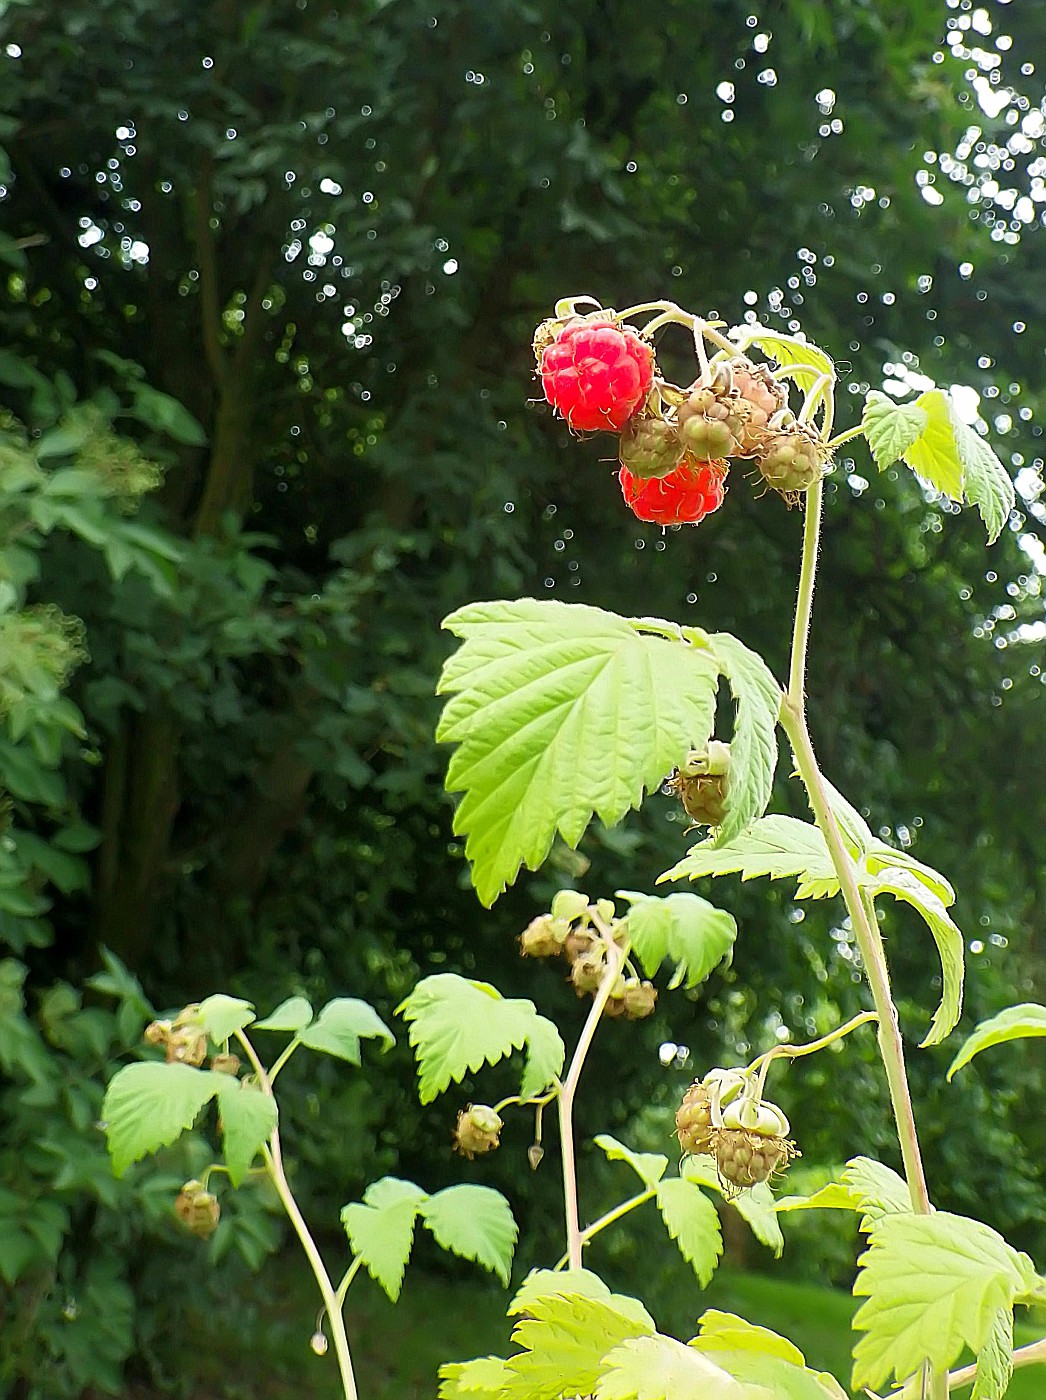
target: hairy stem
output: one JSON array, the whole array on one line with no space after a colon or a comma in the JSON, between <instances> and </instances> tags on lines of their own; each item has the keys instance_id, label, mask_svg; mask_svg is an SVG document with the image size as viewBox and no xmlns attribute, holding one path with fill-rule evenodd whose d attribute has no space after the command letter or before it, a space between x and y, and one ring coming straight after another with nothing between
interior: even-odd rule
<instances>
[{"instance_id":1,"label":"hairy stem","mask_svg":"<svg viewBox=\"0 0 1046 1400\"><path fill-rule=\"evenodd\" d=\"M576 1269L582 1266L583 1235L580 1227L573 1122L573 1108L580 1076L600 1018L619 975L627 953L610 938L606 940L607 966L577 1043L567 1075L558 1092L558 1115L560 1132L567 1249L566 1258L569 1268Z\"/></svg>"},{"instance_id":2,"label":"hairy stem","mask_svg":"<svg viewBox=\"0 0 1046 1400\"><path fill-rule=\"evenodd\" d=\"M856 868L844 841L814 751L807 724L805 701L806 662L815 583L823 497L823 483L818 482L807 492L803 550L794 627L788 690L783 699L780 720L791 744L798 771L819 827L825 839L859 947L878 1019L878 1044L887 1079L907 1183L915 1212L929 1214L931 1209L907 1077L896 1008L891 993L885 954L872 900L859 886ZM947 1400L948 1386L946 1375L928 1375L928 1400ZM830 404L826 412L825 434L831 431Z\"/></svg>"},{"instance_id":3,"label":"hairy stem","mask_svg":"<svg viewBox=\"0 0 1046 1400\"><path fill-rule=\"evenodd\" d=\"M283 1164L279 1132L277 1127L262 1152L270 1177L314 1274L329 1321L345 1400L358 1400L348 1340L340 1301L316 1244L291 1190ZM236 1036L252 1066L262 1092L274 1098L270 1079L251 1043L242 1031L237 1031ZM354 1270L349 1270L349 1282Z\"/></svg>"}]
</instances>

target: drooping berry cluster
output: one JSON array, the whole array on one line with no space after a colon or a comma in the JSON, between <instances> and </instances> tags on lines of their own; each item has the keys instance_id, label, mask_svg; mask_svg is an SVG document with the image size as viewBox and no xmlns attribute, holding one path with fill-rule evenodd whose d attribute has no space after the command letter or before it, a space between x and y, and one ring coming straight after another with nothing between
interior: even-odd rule
<instances>
[{"instance_id":1,"label":"drooping berry cluster","mask_svg":"<svg viewBox=\"0 0 1046 1400\"><path fill-rule=\"evenodd\" d=\"M800 1155L794 1143L788 1140L789 1121L776 1105L752 1097L744 1073L714 1068L702 1081L697 1081L688 1089L676 1114L676 1135L685 1156L713 1156L724 1194L731 1197L783 1171L794 1157Z\"/></svg>"},{"instance_id":2,"label":"drooping berry cluster","mask_svg":"<svg viewBox=\"0 0 1046 1400\"><path fill-rule=\"evenodd\" d=\"M793 502L826 471L828 452L822 439L808 425L798 422L788 408L786 388L767 367L721 348L690 387L682 389L659 377L652 345L611 311L598 310L587 315L570 315L542 323L533 342L546 399L575 432L605 430L619 434L619 482L626 504L639 519L661 525L696 524L723 504L729 459L753 461L763 481Z\"/></svg>"},{"instance_id":3,"label":"drooping berry cluster","mask_svg":"<svg viewBox=\"0 0 1046 1400\"><path fill-rule=\"evenodd\" d=\"M544 958L562 956L570 967L570 980L578 996L596 996L608 974L609 937L621 947L626 935L615 915L615 906L612 900L599 900L590 905L586 894L564 889L553 900L551 911L534 919L519 938L522 956ZM657 1000L657 991L653 984L634 975L621 974L615 980L605 1005L605 1015L633 1020L645 1018L653 1013Z\"/></svg>"}]
</instances>

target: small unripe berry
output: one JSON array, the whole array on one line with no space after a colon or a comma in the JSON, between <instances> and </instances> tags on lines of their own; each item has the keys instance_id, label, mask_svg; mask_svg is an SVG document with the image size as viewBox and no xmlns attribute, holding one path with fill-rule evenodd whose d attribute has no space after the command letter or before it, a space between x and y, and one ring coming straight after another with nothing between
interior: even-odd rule
<instances>
[{"instance_id":1,"label":"small unripe berry","mask_svg":"<svg viewBox=\"0 0 1046 1400\"><path fill-rule=\"evenodd\" d=\"M238 1075L241 1065L241 1060L237 1055L229 1053L212 1055L209 1066L213 1072L234 1076Z\"/></svg>"},{"instance_id":2,"label":"small unripe berry","mask_svg":"<svg viewBox=\"0 0 1046 1400\"><path fill-rule=\"evenodd\" d=\"M767 1181L775 1173L784 1169L794 1157L800 1155L794 1144L780 1136L763 1134L743 1129L722 1128L716 1135L714 1151L720 1179L724 1187L724 1194L735 1195L758 1183Z\"/></svg>"},{"instance_id":3,"label":"small unripe berry","mask_svg":"<svg viewBox=\"0 0 1046 1400\"><path fill-rule=\"evenodd\" d=\"M190 1232L200 1238L208 1238L218 1226L220 1215L220 1207L216 1197L206 1189L199 1180L190 1180L184 1184L174 1203L174 1210L178 1217Z\"/></svg>"},{"instance_id":4,"label":"small unripe berry","mask_svg":"<svg viewBox=\"0 0 1046 1400\"><path fill-rule=\"evenodd\" d=\"M692 1155L703 1155L712 1152L715 1135L715 1130L712 1123L710 1095L706 1087L699 1080L688 1089L676 1114L676 1132L682 1152Z\"/></svg>"},{"instance_id":5,"label":"small unripe berry","mask_svg":"<svg viewBox=\"0 0 1046 1400\"><path fill-rule=\"evenodd\" d=\"M633 1020L646 1018L655 1010L658 992L651 982L632 978L626 980L624 990L624 1011L627 1018Z\"/></svg>"},{"instance_id":6,"label":"small unripe berry","mask_svg":"<svg viewBox=\"0 0 1046 1400\"><path fill-rule=\"evenodd\" d=\"M566 921L553 918L549 913L537 917L529 924L520 937L521 954L526 957L546 958L556 956L563 951L563 946L569 932L569 925Z\"/></svg>"},{"instance_id":7,"label":"small unripe berry","mask_svg":"<svg viewBox=\"0 0 1046 1400\"><path fill-rule=\"evenodd\" d=\"M805 427L796 425L790 428L765 432L755 457L760 472L768 485L782 493L805 492L823 475L828 455L824 444Z\"/></svg>"},{"instance_id":8,"label":"small unripe berry","mask_svg":"<svg viewBox=\"0 0 1046 1400\"><path fill-rule=\"evenodd\" d=\"M503 1124L502 1119L491 1107L484 1105L470 1105L459 1113L454 1136L454 1148L470 1159L486 1153L498 1147L500 1134Z\"/></svg>"},{"instance_id":9,"label":"small unripe berry","mask_svg":"<svg viewBox=\"0 0 1046 1400\"><path fill-rule=\"evenodd\" d=\"M658 417L638 415L623 428L619 446L619 461L637 478L657 478L666 476L678 468L684 458L684 448L676 425Z\"/></svg>"},{"instance_id":10,"label":"small unripe berry","mask_svg":"<svg viewBox=\"0 0 1046 1400\"><path fill-rule=\"evenodd\" d=\"M574 961L571 971L571 980L579 996L596 993L601 985L606 967L606 959L602 946L596 945L584 952Z\"/></svg>"}]
</instances>

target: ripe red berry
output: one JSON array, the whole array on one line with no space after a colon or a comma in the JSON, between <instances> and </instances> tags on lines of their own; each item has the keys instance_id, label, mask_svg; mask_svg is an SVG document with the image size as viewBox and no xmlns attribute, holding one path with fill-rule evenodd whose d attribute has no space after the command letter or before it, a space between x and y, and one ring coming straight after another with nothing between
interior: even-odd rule
<instances>
[{"instance_id":1,"label":"ripe red berry","mask_svg":"<svg viewBox=\"0 0 1046 1400\"><path fill-rule=\"evenodd\" d=\"M642 478L634 476L625 466L620 469L619 479L626 504L639 519L663 525L686 523L697 524L707 515L722 505L725 493L726 462L713 460L697 463L687 460L680 468L666 476L658 478Z\"/></svg>"},{"instance_id":2,"label":"ripe red berry","mask_svg":"<svg viewBox=\"0 0 1046 1400\"><path fill-rule=\"evenodd\" d=\"M605 321L582 320L564 326L541 353L539 363L544 392L549 403L575 431L611 430L618 433L641 405L650 388L653 376L654 350L634 332Z\"/></svg>"}]
</instances>

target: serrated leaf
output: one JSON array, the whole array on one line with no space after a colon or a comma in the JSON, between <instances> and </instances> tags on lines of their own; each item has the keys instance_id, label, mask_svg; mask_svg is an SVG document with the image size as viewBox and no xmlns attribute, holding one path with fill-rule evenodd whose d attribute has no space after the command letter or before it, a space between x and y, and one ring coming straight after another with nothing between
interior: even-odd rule
<instances>
[{"instance_id":1,"label":"serrated leaf","mask_svg":"<svg viewBox=\"0 0 1046 1400\"><path fill-rule=\"evenodd\" d=\"M133 1162L172 1143L193 1124L203 1108L215 1095L227 1077L181 1064L143 1062L125 1066L116 1073L106 1089L101 1111L114 1172L119 1178Z\"/></svg>"},{"instance_id":2,"label":"serrated leaf","mask_svg":"<svg viewBox=\"0 0 1046 1400\"><path fill-rule=\"evenodd\" d=\"M277 1125L278 1115L276 1100L256 1087L228 1075L218 1075L223 1082L217 1090L222 1129L223 1150L232 1186L237 1187L246 1179L252 1163L263 1145L271 1136Z\"/></svg>"},{"instance_id":3,"label":"serrated leaf","mask_svg":"<svg viewBox=\"0 0 1046 1400\"><path fill-rule=\"evenodd\" d=\"M726 1201L728 1207L737 1211L760 1243L771 1249L776 1258L782 1255L785 1242L776 1214L777 1205L769 1185L763 1182ZM723 1186L713 1159L709 1157L689 1157L681 1164L680 1173L685 1179L713 1189L723 1196Z\"/></svg>"},{"instance_id":4,"label":"serrated leaf","mask_svg":"<svg viewBox=\"0 0 1046 1400\"><path fill-rule=\"evenodd\" d=\"M508 1285L512 1257L518 1235L518 1229L507 1200L497 1191L481 1185L463 1184L447 1188L428 1198L420 1207L420 1214L441 1247L479 1264L499 1277L504 1285Z\"/></svg>"},{"instance_id":5,"label":"serrated leaf","mask_svg":"<svg viewBox=\"0 0 1046 1400\"><path fill-rule=\"evenodd\" d=\"M801 390L808 391L822 375L834 376L834 364L823 350L800 337L783 334L757 324L735 328L730 335L744 351L754 345L773 359L781 368L790 369L795 366L810 366L809 370L794 372L790 376Z\"/></svg>"},{"instance_id":6,"label":"serrated leaf","mask_svg":"<svg viewBox=\"0 0 1046 1400\"><path fill-rule=\"evenodd\" d=\"M855 1316L854 1328L865 1333L854 1348L854 1388L880 1388L893 1376L900 1383L915 1375L926 1362L937 1372L947 1372L966 1346L978 1355L990 1342L1000 1309L1011 1309L1015 1299L1035 1289L1036 1275L1031 1259L1011 1248L1001 1236L984 1224L943 1211L931 1215L887 1214L872 1226L870 1247L861 1258L854 1294L867 1299Z\"/></svg>"},{"instance_id":7,"label":"serrated leaf","mask_svg":"<svg viewBox=\"0 0 1046 1400\"><path fill-rule=\"evenodd\" d=\"M848 1161L842 1173L842 1181L856 1196L859 1208L864 1214L860 1229L868 1231L873 1223L887 1215L912 1213L912 1204L910 1190L904 1178L884 1164L864 1156L859 1156Z\"/></svg>"},{"instance_id":8,"label":"serrated leaf","mask_svg":"<svg viewBox=\"0 0 1046 1400\"><path fill-rule=\"evenodd\" d=\"M882 392L872 390L866 397L861 427L877 466L881 471L902 457L905 453L925 431L928 425L928 414L916 403L899 404Z\"/></svg>"},{"instance_id":9,"label":"serrated leaf","mask_svg":"<svg viewBox=\"0 0 1046 1400\"><path fill-rule=\"evenodd\" d=\"M575 1294L566 1294L532 1299L527 1315L515 1326L511 1340L524 1351L508 1360L507 1366L514 1378L505 1384L504 1400L561 1400L562 1396L591 1395L604 1369L604 1357L622 1342L654 1332L654 1327L627 1315L613 1305L613 1295L606 1300Z\"/></svg>"},{"instance_id":10,"label":"serrated leaf","mask_svg":"<svg viewBox=\"0 0 1046 1400\"><path fill-rule=\"evenodd\" d=\"M976 1371L971 1400L1002 1400L1008 1389L1013 1371L1013 1307L1001 1307L996 1314L986 1344L977 1357Z\"/></svg>"},{"instance_id":11,"label":"serrated leaf","mask_svg":"<svg viewBox=\"0 0 1046 1400\"><path fill-rule=\"evenodd\" d=\"M411 1182L387 1176L367 1187L362 1202L346 1205L341 1212L341 1219L353 1251L362 1261L368 1272L395 1303L398 1298L413 1242L415 1222L421 1206L429 1199L427 1193Z\"/></svg>"},{"instance_id":12,"label":"serrated leaf","mask_svg":"<svg viewBox=\"0 0 1046 1400\"><path fill-rule=\"evenodd\" d=\"M222 994L214 994L200 1003L195 1019L212 1041L219 1044L225 1042L237 1031L251 1024L255 1018L253 1005L245 1000Z\"/></svg>"},{"instance_id":13,"label":"serrated leaf","mask_svg":"<svg viewBox=\"0 0 1046 1400\"><path fill-rule=\"evenodd\" d=\"M465 1396L477 1396L484 1400L499 1400L513 1376L503 1358L489 1356L460 1363L446 1363L439 1367L440 1386L438 1392L439 1400L456 1400Z\"/></svg>"},{"instance_id":14,"label":"serrated leaf","mask_svg":"<svg viewBox=\"0 0 1046 1400\"><path fill-rule=\"evenodd\" d=\"M314 1020L297 1034L298 1043L311 1049L344 1059L356 1065L361 1064L361 1038L376 1038L382 1040L386 1050L395 1044L395 1037L370 1005L360 998L337 998L325 1005Z\"/></svg>"},{"instance_id":15,"label":"serrated leaf","mask_svg":"<svg viewBox=\"0 0 1046 1400\"><path fill-rule=\"evenodd\" d=\"M625 1342L607 1354L604 1360L605 1369L595 1388L596 1400L774 1400L768 1391L739 1382L700 1352L670 1337L659 1334Z\"/></svg>"},{"instance_id":16,"label":"serrated leaf","mask_svg":"<svg viewBox=\"0 0 1046 1400\"><path fill-rule=\"evenodd\" d=\"M446 972L422 979L396 1011L410 1024L409 1039L418 1060L419 1097L422 1103L429 1103L453 1081L458 1082L469 1072L478 1070L484 1063L493 1064L516 1049L523 1049L535 1038L533 1075L528 1062L527 1078L532 1082L541 1077L554 1059L555 1043L531 1000L503 998L493 986Z\"/></svg>"},{"instance_id":17,"label":"serrated leaf","mask_svg":"<svg viewBox=\"0 0 1046 1400\"><path fill-rule=\"evenodd\" d=\"M777 1400L834 1400L847 1398L832 1377L814 1372L803 1364L797 1365L780 1357L750 1350L732 1350L706 1346L702 1338L689 1344L698 1349L737 1381Z\"/></svg>"},{"instance_id":18,"label":"serrated leaf","mask_svg":"<svg viewBox=\"0 0 1046 1400\"><path fill-rule=\"evenodd\" d=\"M701 983L731 951L736 937L736 923L733 916L696 895L676 893L665 897L651 896L631 891L617 891L618 896L629 901L627 927L632 948L648 977L653 977L666 957L672 960L685 977L685 985L691 989Z\"/></svg>"},{"instance_id":19,"label":"serrated leaf","mask_svg":"<svg viewBox=\"0 0 1046 1400\"><path fill-rule=\"evenodd\" d=\"M947 908L955 903L955 891L949 881L939 872L917 860L905 851L894 848L877 838L873 838L867 854L867 871L873 875L888 867L900 867L907 870L939 899Z\"/></svg>"},{"instance_id":20,"label":"serrated leaf","mask_svg":"<svg viewBox=\"0 0 1046 1400\"><path fill-rule=\"evenodd\" d=\"M963 1044L946 1072L948 1080L984 1049L1016 1039L1046 1036L1046 1007L1035 1003L1023 1003L1006 1009L978 1025Z\"/></svg>"},{"instance_id":21,"label":"serrated leaf","mask_svg":"<svg viewBox=\"0 0 1046 1400\"><path fill-rule=\"evenodd\" d=\"M466 850L480 902L490 905L524 866L535 870L545 858L558 831L569 846L577 846L594 812L609 827L616 823L683 760L690 747L704 748L712 731L719 666L709 649L684 640L677 627L655 621L646 625L581 605L527 599L471 605L452 614L442 625L464 640L445 665L438 692L450 695L436 737L458 745L447 770L446 788L465 793L455 813L454 831L466 835Z\"/></svg>"},{"instance_id":22,"label":"serrated leaf","mask_svg":"<svg viewBox=\"0 0 1046 1400\"><path fill-rule=\"evenodd\" d=\"M310 1002L304 996L294 996L279 1004L269 1016L254 1023L255 1030L265 1030L295 1032L302 1030L312 1022L313 1010Z\"/></svg>"},{"instance_id":23,"label":"serrated leaf","mask_svg":"<svg viewBox=\"0 0 1046 1400\"><path fill-rule=\"evenodd\" d=\"M700 1286L705 1287L712 1277L722 1251L722 1239L718 1216L714 1206L699 1186L686 1179L677 1177L663 1180L657 1186L656 1200L668 1233L676 1242L681 1254L694 1270Z\"/></svg>"},{"instance_id":24,"label":"serrated leaf","mask_svg":"<svg viewBox=\"0 0 1046 1400\"><path fill-rule=\"evenodd\" d=\"M563 1040L556 1026L549 1020L539 1015L533 1019L527 1034L527 1058L519 1095L524 1100L538 1096L559 1077L563 1068L566 1052Z\"/></svg>"},{"instance_id":25,"label":"serrated leaf","mask_svg":"<svg viewBox=\"0 0 1046 1400\"><path fill-rule=\"evenodd\" d=\"M703 1349L716 1349L726 1351L745 1351L775 1357L800 1367L805 1367L806 1362L802 1352L792 1343L769 1329L751 1323L739 1316L710 1308L698 1320L699 1332L697 1340Z\"/></svg>"},{"instance_id":26,"label":"serrated leaf","mask_svg":"<svg viewBox=\"0 0 1046 1400\"><path fill-rule=\"evenodd\" d=\"M695 845L683 859L658 878L658 883L682 879L694 879L740 873L743 880L765 877L773 879L797 876L800 880L799 897L825 897L838 892L838 883L825 840L816 825L786 816L773 815L763 818L724 846L708 840Z\"/></svg>"},{"instance_id":27,"label":"serrated leaf","mask_svg":"<svg viewBox=\"0 0 1046 1400\"><path fill-rule=\"evenodd\" d=\"M903 459L909 467L933 487L957 502L964 502L964 471L955 438L951 405L946 395L939 389L926 390L916 401L916 406L926 414L927 422L923 432L903 453Z\"/></svg>"},{"instance_id":28,"label":"serrated leaf","mask_svg":"<svg viewBox=\"0 0 1046 1400\"><path fill-rule=\"evenodd\" d=\"M860 1210L860 1201L856 1192L850 1187L841 1182L829 1182L808 1196L790 1195L782 1197L777 1200L775 1208L778 1213L787 1213L800 1210L817 1209L841 1209L853 1211Z\"/></svg>"},{"instance_id":29,"label":"serrated leaf","mask_svg":"<svg viewBox=\"0 0 1046 1400\"><path fill-rule=\"evenodd\" d=\"M930 1029L921 1044L925 1047L940 1044L955 1027L961 1014L964 976L964 944L962 935L939 897L910 870L902 867L887 867L878 872L868 885L872 893L887 892L907 903L918 911L928 926L937 946L942 968L942 998L932 1020Z\"/></svg>"},{"instance_id":30,"label":"serrated leaf","mask_svg":"<svg viewBox=\"0 0 1046 1400\"><path fill-rule=\"evenodd\" d=\"M647 1187L654 1187L663 1177L668 1165L668 1158L661 1154L635 1152L608 1134L598 1134L593 1141L605 1154L609 1160L620 1160L628 1163Z\"/></svg>"},{"instance_id":31,"label":"serrated leaf","mask_svg":"<svg viewBox=\"0 0 1046 1400\"><path fill-rule=\"evenodd\" d=\"M639 1300L628 1296L612 1293L606 1284L593 1272L583 1268L560 1270L532 1270L514 1296L507 1310L509 1317L532 1312L534 1303L541 1300L571 1295L586 1297L605 1303L636 1324L640 1334L656 1331L653 1319Z\"/></svg>"},{"instance_id":32,"label":"serrated leaf","mask_svg":"<svg viewBox=\"0 0 1046 1400\"><path fill-rule=\"evenodd\" d=\"M1015 504L1015 495L1013 483L1003 464L988 444L973 428L959 420L952 409L953 427L958 454L964 470L964 482L967 497L978 509L986 528L989 544L994 543L1007 523Z\"/></svg>"},{"instance_id":33,"label":"serrated leaf","mask_svg":"<svg viewBox=\"0 0 1046 1400\"><path fill-rule=\"evenodd\" d=\"M710 635L709 641L736 702L737 708L731 743L731 757L726 804L726 816L717 833L717 845L726 844L764 813L770 799L778 757L776 731L782 696L781 687L761 657L728 633Z\"/></svg>"}]
</instances>

